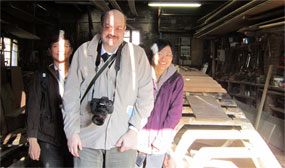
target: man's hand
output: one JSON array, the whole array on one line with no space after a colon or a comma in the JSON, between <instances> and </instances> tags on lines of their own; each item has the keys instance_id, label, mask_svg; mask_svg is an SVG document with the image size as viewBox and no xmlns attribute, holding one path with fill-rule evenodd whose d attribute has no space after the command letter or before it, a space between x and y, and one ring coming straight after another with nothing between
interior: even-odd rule
<instances>
[{"instance_id":1,"label":"man's hand","mask_svg":"<svg viewBox=\"0 0 285 168\"><path fill-rule=\"evenodd\" d=\"M75 134L71 136L68 139L67 145L68 145L69 152L75 157L79 157L78 151L79 150L77 149L82 150L82 145L81 140L79 134Z\"/></svg>"},{"instance_id":2,"label":"man's hand","mask_svg":"<svg viewBox=\"0 0 285 168\"><path fill-rule=\"evenodd\" d=\"M119 147L119 151L122 152L127 151L125 150L133 149L137 144L137 135L138 133L136 131L129 129L128 132L123 135L118 141L115 145L117 147Z\"/></svg>"},{"instance_id":3,"label":"man's hand","mask_svg":"<svg viewBox=\"0 0 285 168\"><path fill-rule=\"evenodd\" d=\"M29 148L28 152L31 159L34 160L39 160L40 156L40 151L41 151L40 147L36 138L29 138L28 140L29 144Z\"/></svg>"}]
</instances>

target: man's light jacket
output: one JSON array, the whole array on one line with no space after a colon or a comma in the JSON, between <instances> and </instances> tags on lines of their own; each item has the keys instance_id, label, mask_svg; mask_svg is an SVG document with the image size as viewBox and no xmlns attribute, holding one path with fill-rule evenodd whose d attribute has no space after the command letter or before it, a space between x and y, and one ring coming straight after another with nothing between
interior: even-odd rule
<instances>
[{"instance_id":1,"label":"man's light jacket","mask_svg":"<svg viewBox=\"0 0 285 168\"><path fill-rule=\"evenodd\" d=\"M127 132L130 124L140 130L146 122L146 120L152 110L154 102L153 97L153 90L151 73L151 69L145 53L143 49L128 42L123 48L121 54L120 70L116 76L115 66L115 62L101 74L80 105L80 100L90 82L96 73L95 69L96 69L97 46L101 36L98 33L92 40L81 45L77 50L74 55L65 86L63 101L64 107L63 111L64 124L64 128L67 138L76 133L80 135L83 147L95 149L109 149L114 147L119 138ZM95 125L91 120L93 115L90 110L90 102L92 98L100 98L103 96L107 96L112 101L114 97L114 110L112 114L108 114L103 125L99 126ZM99 69L103 64L102 59L100 62Z\"/></svg>"}]
</instances>

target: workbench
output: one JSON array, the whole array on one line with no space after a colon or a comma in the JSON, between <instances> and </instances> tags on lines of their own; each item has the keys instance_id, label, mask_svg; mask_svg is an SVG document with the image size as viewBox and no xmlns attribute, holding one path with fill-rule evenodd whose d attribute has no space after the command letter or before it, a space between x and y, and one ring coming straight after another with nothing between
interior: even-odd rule
<instances>
[{"instance_id":1,"label":"workbench","mask_svg":"<svg viewBox=\"0 0 285 168\"><path fill-rule=\"evenodd\" d=\"M242 167L259 168L281 168L279 163L265 142L235 102L225 90L209 76L199 71L184 71L180 69L180 73L182 74L185 83L184 92L184 103L183 107L182 118L175 129L176 133L170 154L174 160L177 167L193 167L197 168L201 167L224 167L229 168L233 167L238 168Z\"/></svg>"}]
</instances>

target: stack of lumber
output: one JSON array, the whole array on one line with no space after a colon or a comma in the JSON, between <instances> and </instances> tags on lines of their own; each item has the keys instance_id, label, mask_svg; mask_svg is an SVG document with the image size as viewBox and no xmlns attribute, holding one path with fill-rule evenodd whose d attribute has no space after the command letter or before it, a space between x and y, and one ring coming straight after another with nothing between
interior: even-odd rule
<instances>
[{"instance_id":1,"label":"stack of lumber","mask_svg":"<svg viewBox=\"0 0 285 168\"><path fill-rule=\"evenodd\" d=\"M188 70L186 69L180 68L180 74L183 76L184 80L184 92L200 92L207 93L211 92L218 93L227 93L225 89L221 87L221 85L217 83L214 79L207 75L202 72L195 69Z\"/></svg>"}]
</instances>

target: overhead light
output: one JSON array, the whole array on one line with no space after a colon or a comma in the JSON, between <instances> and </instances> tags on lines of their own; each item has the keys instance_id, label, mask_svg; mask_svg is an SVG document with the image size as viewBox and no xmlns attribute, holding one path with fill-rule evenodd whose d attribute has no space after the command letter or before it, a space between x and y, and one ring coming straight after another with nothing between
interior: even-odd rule
<instances>
[{"instance_id":1,"label":"overhead light","mask_svg":"<svg viewBox=\"0 0 285 168\"><path fill-rule=\"evenodd\" d=\"M177 3L161 2L150 2L149 1L148 6L153 7L199 7L202 5L199 3Z\"/></svg>"}]
</instances>

